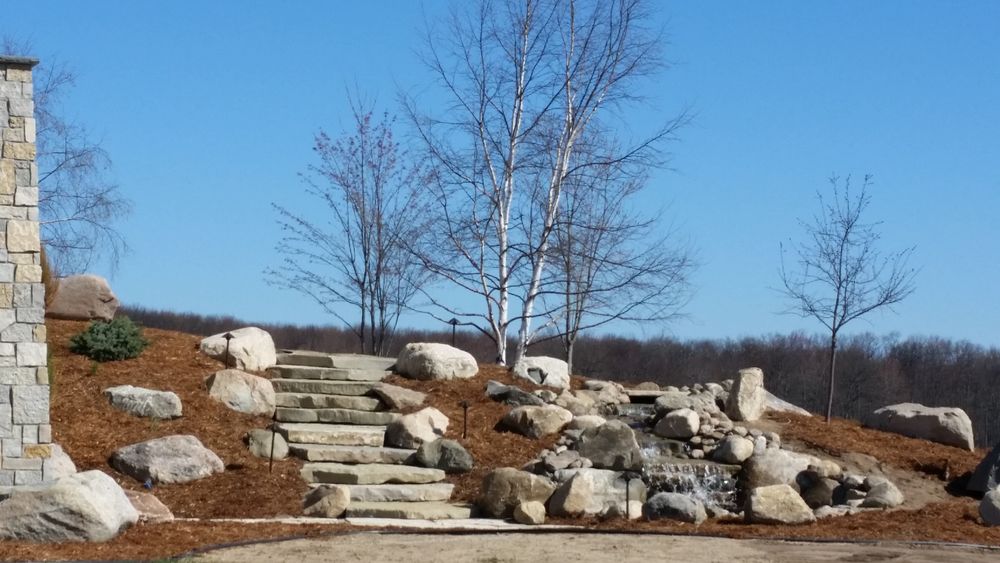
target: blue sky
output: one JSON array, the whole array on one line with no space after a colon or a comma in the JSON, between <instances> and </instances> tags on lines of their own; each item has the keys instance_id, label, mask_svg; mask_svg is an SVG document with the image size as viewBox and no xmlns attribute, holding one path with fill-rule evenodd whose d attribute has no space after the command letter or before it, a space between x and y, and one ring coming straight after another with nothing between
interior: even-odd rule
<instances>
[{"instance_id":1,"label":"blue sky","mask_svg":"<svg viewBox=\"0 0 1000 563\"><path fill-rule=\"evenodd\" d=\"M776 292L780 242L800 234L796 218L810 216L829 174L875 174L871 217L882 220L885 247L916 246L912 263L920 268L916 293L891 313L852 325L858 331L934 334L991 345L1000 343L1000 251L997 216L1000 206L1000 4L993 2L659 2L655 24L667 29L670 68L648 87L649 106L626 118L638 125L690 106L697 117L672 146L671 169L655 172L647 197L649 205L668 205L668 217L696 249L701 266L693 278L697 292L687 309L689 318L666 327L621 328L637 335L671 334L681 337L734 337L820 328L813 322L779 314L787 305ZM38 57L60 59L78 72L78 84L64 107L102 138L114 161L114 176L136 208L121 227L133 250L113 273L102 267L122 301L149 307L239 316L251 320L302 323L335 323L305 298L265 285L261 271L279 261L273 247L278 234L270 204L307 205L297 174L311 162L311 136L321 127L336 133L349 124L345 91L356 86L392 110L398 90L423 91L432 80L416 58L424 17L433 20L447 9L444 2L192 2L62 2L39 0L6 12L0 33L32 40ZM422 318L410 317L404 323L425 326Z\"/></svg>"}]
</instances>

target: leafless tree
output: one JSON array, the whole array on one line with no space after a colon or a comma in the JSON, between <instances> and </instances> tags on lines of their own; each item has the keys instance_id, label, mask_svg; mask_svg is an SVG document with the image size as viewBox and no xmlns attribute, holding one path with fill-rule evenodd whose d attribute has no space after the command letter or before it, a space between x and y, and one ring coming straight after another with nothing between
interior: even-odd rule
<instances>
[{"instance_id":1,"label":"leafless tree","mask_svg":"<svg viewBox=\"0 0 1000 563\"><path fill-rule=\"evenodd\" d=\"M626 173L616 166L588 168L587 174L577 174L568 179L563 194L563 208L553 233L552 270L541 294L541 301L547 306L554 330L563 346L566 360L572 373L575 344L581 332L616 321L631 322L664 322L677 317L689 298L690 274L694 266L691 251L670 231L663 228L659 215L640 213L634 209L634 200L644 185L646 178Z\"/></svg>"},{"instance_id":2,"label":"leafless tree","mask_svg":"<svg viewBox=\"0 0 1000 563\"><path fill-rule=\"evenodd\" d=\"M836 369L838 336L844 326L876 310L889 308L902 301L914 291L915 270L907 264L914 248L883 254L878 248L880 222L866 223L864 217L871 200L869 191L873 177L866 175L857 194L852 194L850 175L845 179L841 189L839 177L830 178L832 193L829 199L818 193L821 211L809 222L800 221L807 235L806 240L795 246L796 267L793 271L786 268L783 247L780 273L784 294L792 301L791 312L818 320L829 332L828 395L826 417L828 423L832 416Z\"/></svg>"},{"instance_id":3,"label":"leafless tree","mask_svg":"<svg viewBox=\"0 0 1000 563\"><path fill-rule=\"evenodd\" d=\"M35 110L39 205L43 241L53 266L61 275L83 272L103 258L107 258L112 267L116 266L120 257L127 249L126 242L115 226L115 222L131 213L131 203L121 193L117 185L110 180L111 160L101 144L84 125L68 118L61 103L75 85L77 76L65 63L53 58L43 58L33 72ZM35 51L30 44L5 36L2 47L4 54L28 55Z\"/></svg>"},{"instance_id":4,"label":"leafless tree","mask_svg":"<svg viewBox=\"0 0 1000 563\"><path fill-rule=\"evenodd\" d=\"M431 190L441 211L434 229L416 251L427 269L440 278L485 300L485 309L471 312L427 293L429 301L445 315L477 328L496 342L498 363L506 363L509 328L519 322L514 363L521 357L539 328L531 323L545 313L535 310L548 263L548 251L559 216L566 178L589 167L624 161L654 163L658 142L669 136L680 121L675 118L649 136L612 153L590 155L592 159L579 158L576 146L586 131L599 128L608 113L636 100L636 83L660 67L659 37L641 26L648 14L642 0L481 0L468 9L456 8L444 29L429 32L426 62L450 102L439 117L431 117L415 99L406 100L407 110L430 156L442 173Z\"/></svg>"},{"instance_id":5,"label":"leafless tree","mask_svg":"<svg viewBox=\"0 0 1000 563\"><path fill-rule=\"evenodd\" d=\"M281 265L265 272L270 283L306 294L332 315L351 327L360 341L362 352L380 355L388 353L399 316L426 280L426 273L410 252L407 242L425 228L428 212L421 202L421 192L431 176L430 169L418 163L400 147L393 134L394 120L385 114L377 121L371 111L352 102L354 131L333 139L322 131L316 135L313 149L319 161L304 176L306 191L316 204L313 213L293 211L282 205L274 204L284 234L276 248L283 257ZM349 317L343 311L343 305L356 309L358 317Z\"/></svg>"}]
</instances>

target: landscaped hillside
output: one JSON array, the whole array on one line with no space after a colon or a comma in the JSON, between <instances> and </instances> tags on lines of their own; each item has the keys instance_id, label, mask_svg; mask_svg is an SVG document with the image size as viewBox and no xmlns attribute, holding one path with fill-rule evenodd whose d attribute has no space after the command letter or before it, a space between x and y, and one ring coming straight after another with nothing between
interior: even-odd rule
<instances>
[{"instance_id":1,"label":"landscaped hillside","mask_svg":"<svg viewBox=\"0 0 1000 563\"><path fill-rule=\"evenodd\" d=\"M180 518L253 518L301 514L301 499L306 487L298 473L301 463L293 458L274 462L273 474L268 471L268 461L249 455L242 440L244 432L269 425L270 419L236 413L209 398L202 380L222 366L198 353L198 336L147 328L150 347L135 360L97 364L67 351L68 338L85 328L85 322L50 321L49 330L54 378L52 412L54 440L63 446L81 469L99 469L113 476L127 489L143 490L143 485L112 470L106 461L115 448L168 434L193 434L225 461L226 472L187 484L155 486L151 491ZM973 452L870 430L850 421L836 420L829 427L816 418L780 414L762 422L796 450L829 456L848 466L876 465L897 482L919 509L869 512L824 520L805 526L747 525L733 519L712 519L699 526L666 520L652 522L569 518L563 523L601 528L746 537L799 537L804 538L929 540L1000 545L1000 528L986 528L978 522L974 499L949 495L942 471L947 465L951 480L972 468L986 452ZM456 486L456 499L476 499L483 476L494 468L509 466L519 467L553 444L551 439L534 440L499 428L498 423L510 407L487 398L483 390L490 379L532 390L532 386L494 366L482 366L474 378L458 381L415 381L393 376L389 382L428 393L427 403L445 413L451 419L446 436L459 441L472 453L476 463L472 473L448 477ZM237 540L317 534L329 527L178 522L138 525L107 544L73 544L50 546L5 542L0 548L3 558L132 558L177 555L198 546ZM107 387L125 384L175 391L184 403L184 417L167 422L132 417L109 407L101 392ZM463 438L463 400L468 403L468 436ZM583 381L574 377L573 388L579 388Z\"/></svg>"}]
</instances>

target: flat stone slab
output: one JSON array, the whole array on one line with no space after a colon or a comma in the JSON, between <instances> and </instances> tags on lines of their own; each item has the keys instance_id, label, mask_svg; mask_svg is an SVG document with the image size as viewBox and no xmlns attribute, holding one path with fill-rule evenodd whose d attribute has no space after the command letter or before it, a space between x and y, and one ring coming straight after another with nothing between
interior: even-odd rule
<instances>
[{"instance_id":1,"label":"flat stone slab","mask_svg":"<svg viewBox=\"0 0 1000 563\"><path fill-rule=\"evenodd\" d=\"M310 483L343 484L384 484L388 483L411 484L422 484L438 482L444 480L446 474L442 470L401 465L383 464L349 465L340 463L313 462L304 464L300 474L304 480Z\"/></svg>"},{"instance_id":2,"label":"flat stone slab","mask_svg":"<svg viewBox=\"0 0 1000 563\"><path fill-rule=\"evenodd\" d=\"M349 354L330 354L318 352L291 350L283 350L277 354L277 364L317 367L363 370L373 370L386 371L392 368L395 363L395 358L387 358L367 355Z\"/></svg>"},{"instance_id":3,"label":"flat stone slab","mask_svg":"<svg viewBox=\"0 0 1000 563\"><path fill-rule=\"evenodd\" d=\"M311 409L278 407L275 414L276 420L284 422L314 422L336 424L361 425L386 425L400 418L400 413L367 411L348 409Z\"/></svg>"},{"instance_id":4,"label":"flat stone slab","mask_svg":"<svg viewBox=\"0 0 1000 563\"><path fill-rule=\"evenodd\" d=\"M451 504L442 502L356 502L352 501L348 506L344 516L350 518L389 518L410 520L415 519L430 520L463 519L471 518L472 507L468 505Z\"/></svg>"},{"instance_id":5,"label":"flat stone slab","mask_svg":"<svg viewBox=\"0 0 1000 563\"><path fill-rule=\"evenodd\" d=\"M380 426L340 425L309 423L278 423L277 430L291 443L361 446L372 446L381 447L383 443L385 428Z\"/></svg>"},{"instance_id":6,"label":"flat stone slab","mask_svg":"<svg viewBox=\"0 0 1000 563\"><path fill-rule=\"evenodd\" d=\"M299 393L356 396L366 395L378 382L362 382L292 379L271 379L272 385L277 393Z\"/></svg>"},{"instance_id":7,"label":"flat stone slab","mask_svg":"<svg viewBox=\"0 0 1000 563\"><path fill-rule=\"evenodd\" d=\"M267 370L269 375L275 379L307 379L341 381L381 381L392 373L384 370L362 370L339 368L329 368L308 366L278 365Z\"/></svg>"},{"instance_id":8,"label":"flat stone slab","mask_svg":"<svg viewBox=\"0 0 1000 563\"><path fill-rule=\"evenodd\" d=\"M295 408L337 408L370 411L380 410L383 406L380 400L373 397L318 394L306 393L276 393L276 403L278 407Z\"/></svg>"},{"instance_id":9,"label":"flat stone slab","mask_svg":"<svg viewBox=\"0 0 1000 563\"><path fill-rule=\"evenodd\" d=\"M453 484L441 482L443 483L419 484L392 484L370 485L342 485L349 490L351 500L361 502L420 502L437 501L442 502L450 499L454 488Z\"/></svg>"},{"instance_id":10,"label":"flat stone slab","mask_svg":"<svg viewBox=\"0 0 1000 563\"><path fill-rule=\"evenodd\" d=\"M334 462L352 464L404 464L414 454L416 450L365 446L350 446L319 444L294 444L289 447L292 454L307 461L322 462Z\"/></svg>"}]
</instances>

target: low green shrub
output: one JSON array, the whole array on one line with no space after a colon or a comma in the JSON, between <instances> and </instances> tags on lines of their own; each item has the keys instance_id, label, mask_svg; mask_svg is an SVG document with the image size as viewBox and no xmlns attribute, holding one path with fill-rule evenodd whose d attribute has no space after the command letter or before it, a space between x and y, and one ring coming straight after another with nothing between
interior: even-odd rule
<instances>
[{"instance_id":1,"label":"low green shrub","mask_svg":"<svg viewBox=\"0 0 1000 563\"><path fill-rule=\"evenodd\" d=\"M122 360L138 357L149 342L143 337L141 328L133 323L128 317L121 316L109 321L93 321L86 330L73 337L70 341L70 350L74 353L83 355L98 362Z\"/></svg>"}]
</instances>

